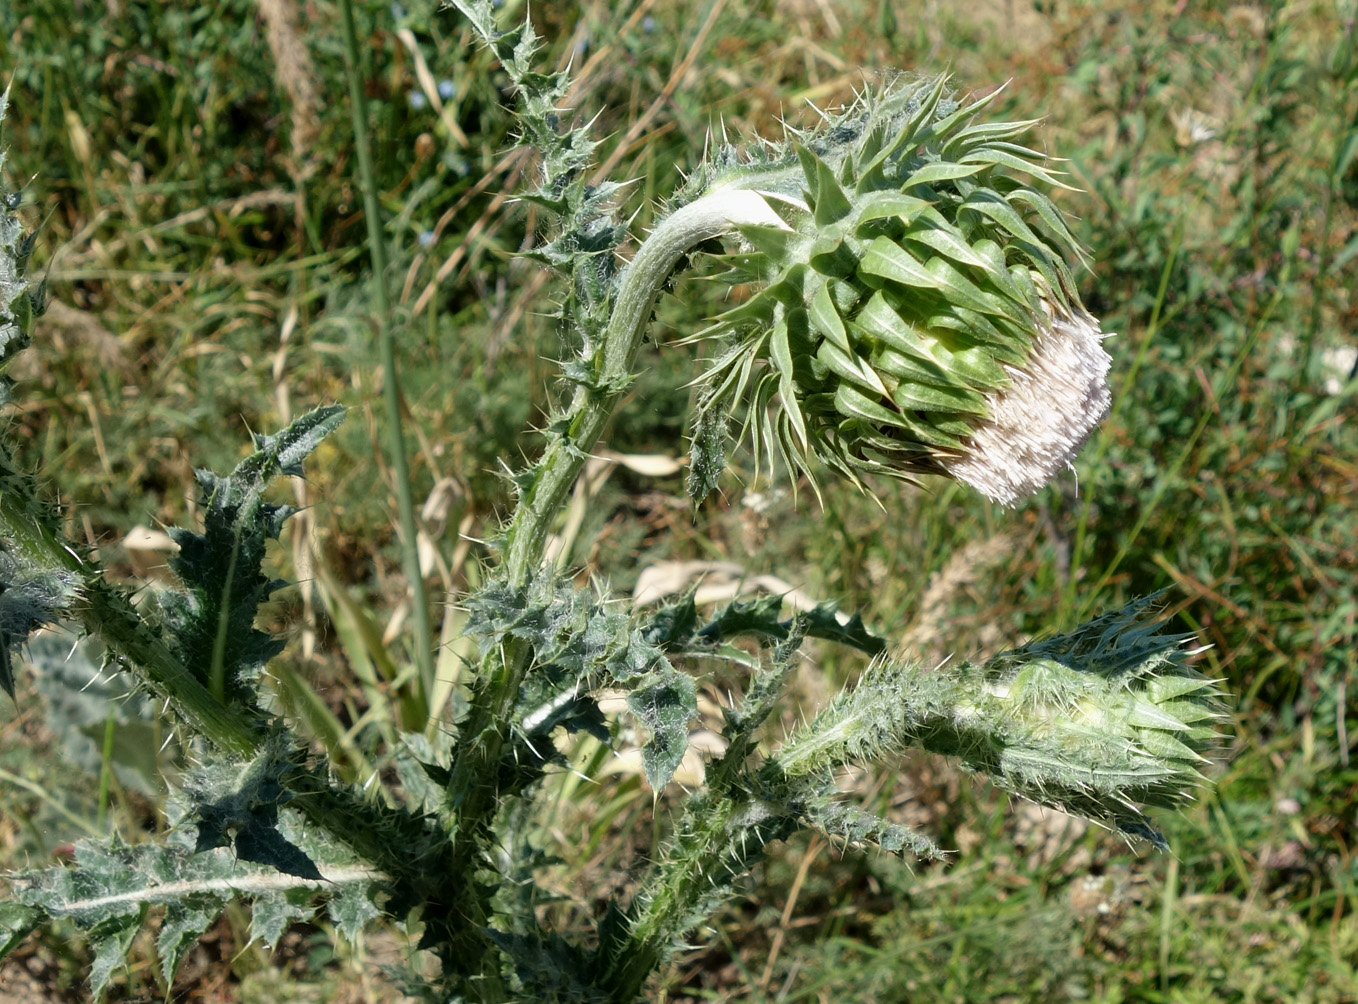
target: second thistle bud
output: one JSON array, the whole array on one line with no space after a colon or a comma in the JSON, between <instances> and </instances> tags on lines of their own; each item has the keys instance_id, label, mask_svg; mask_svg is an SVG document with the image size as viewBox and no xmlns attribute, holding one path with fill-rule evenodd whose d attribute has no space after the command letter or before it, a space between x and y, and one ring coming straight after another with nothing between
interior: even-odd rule
<instances>
[{"instance_id":1,"label":"second thistle bud","mask_svg":"<svg viewBox=\"0 0 1358 1004\"><path fill-rule=\"evenodd\" d=\"M1179 808L1203 781L1200 771L1218 745L1223 709L1216 686L1189 666L1185 645L1193 636L1168 634L1146 616L1153 597L1100 616L1069 633L1005 652L980 665L962 663L934 670L896 659L880 659L865 675L855 691L840 696L809 725L794 733L776 756L780 769L793 778L835 769L852 762L868 762L915 747L957 759L963 767L985 773L1003 790L1114 826L1125 833L1161 842L1139 806Z\"/></svg>"},{"instance_id":2,"label":"second thistle bud","mask_svg":"<svg viewBox=\"0 0 1358 1004\"><path fill-rule=\"evenodd\" d=\"M1015 142L1033 123L977 121L989 98L963 105L953 100L942 79L894 83L808 134L752 158L721 154L700 180L698 203L735 191L760 192L784 222L738 226L746 247L730 258L729 281L759 283L759 293L721 317L707 334L720 338L726 349L704 379L703 411L694 445L694 474L718 467L729 417L742 401L748 405L745 427L757 450L778 450L789 464L814 478L813 459L856 481L865 471L908 479L919 472L949 475L1008 505L1035 491L1069 464L1109 407L1103 333L1081 304L1067 261L1083 254L1054 203L1023 179L1059 186L1042 155ZM712 487L705 472L696 495Z\"/></svg>"}]
</instances>

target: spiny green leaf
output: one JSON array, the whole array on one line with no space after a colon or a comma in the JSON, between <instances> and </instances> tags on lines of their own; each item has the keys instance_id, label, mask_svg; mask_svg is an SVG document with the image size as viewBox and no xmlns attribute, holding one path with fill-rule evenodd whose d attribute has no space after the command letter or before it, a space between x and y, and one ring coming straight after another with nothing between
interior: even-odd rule
<instances>
[{"instance_id":1,"label":"spiny green leaf","mask_svg":"<svg viewBox=\"0 0 1358 1004\"><path fill-rule=\"evenodd\" d=\"M0 963L25 940L41 921L42 915L37 909L11 899L0 900Z\"/></svg>"},{"instance_id":2,"label":"spiny green leaf","mask_svg":"<svg viewBox=\"0 0 1358 1004\"><path fill-rule=\"evenodd\" d=\"M255 436L256 450L225 477L201 470L195 473L203 492L203 533L176 528L170 534L181 549L168 562L185 587L185 592L168 591L160 595L172 644L186 666L222 698L253 703L253 684L266 662L282 650L282 642L253 627L258 607L279 586L262 574L267 542L278 537L284 521L293 513L292 507L264 502L263 493L278 476L300 473L302 460L344 420L343 407L321 407L300 417L275 436Z\"/></svg>"},{"instance_id":3,"label":"spiny green leaf","mask_svg":"<svg viewBox=\"0 0 1358 1004\"><path fill-rule=\"evenodd\" d=\"M250 938L258 940L270 948L276 948L285 932L296 921L309 920L316 911L314 891L304 886L296 886L291 889L269 890L256 894L250 907Z\"/></svg>"},{"instance_id":4,"label":"spiny green leaf","mask_svg":"<svg viewBox=\"0 0 1358 1004\"><path fill-rule=\"evenodd\" d=\"M281 735L269 742L255 759L241 763L222 761L204 765L191 773L186 784L198 829L197 849L201 851L230 845L241 860L258 863L299 878L319 880L323 877L310 857L279 831L279 807L290 798L286 785L286 776L295 769L294 754Z\"/></svg>"},{"instance_id":5,"label":"spiny green leaf","mask_svg":"<svg viewBox=\"0 0 1358 1004\"><path fill-rule=\"evenodd\" d=\"M852 352L846 328L834 302L827 284L821 284L811 299L808 308L810 320L816 330L832 344L836 349L845 354Z\"/></svg>"},{"instance_id":6,"label":"spiny green leaf","mask_svg":"<svg viewBox=\"0 0 1358 1004\"><path fill-rule=\"evenodd\" d=\"M892 280L904 285L932 289L942 288L938 279L930 273L923 263L890 239L883 236L875 239L868 247L861 263L862 270L866 274Z\"/></svg>"},{"instance_id":7,"label":"spiny green leaf","mask_svg":"<svg viewBox=\"0 0 1358 1004\"><path fill-rule=\"evenodd\" d=\"M499 34L496 26L493 7L490 0L445 0L457 7L472 24L476 30L487 43L493 42Z\"/></svg>"},{"instance_id":8,"label":"spiny green leaf","mask_svg":"<svg viewBox=\"0 0 1358 1004\"><path fill-rule=\"evenodd\" d=\"M535 707L562 692L562 684L579 686L582 691L609 684L626 683L651 671L663 655L636 631L626 613L590 593L549 575L542 575L520 590L495 577L467 600L470 630L485 653L511 637L527 641L535 651L533 676L544 679L546 690L526 690L521 704Z\"/></svg>"},{"instance_id":9,"label":"spiny green leaf","mask_svg":"<svg viewBox=\"0 0 1358 1004\"><path fill-rule=\"evenodd\" d=\"M859 356L846 353L828 340L823 342L817 353L817 359L826 365L829 370L841 378L855 384L864 391L870 394L878 394L884 397L889 396L890 392L882 382L882 378L875 369Z\"/></svg>"},{"instance_id":10,"label":"spiny green leaf","mask_svg":"<svg viewBox=\"0 0 1358 1004\"><path fill-rule=\"evenodd\" d=\"M101 1001L115 970L125 962L134 938L142 926L147 909L144 904L128 914L115 916L97 925L89 931L89 938L96 952L90 974L92 996L95 1001Z\"/></svg>"},{"instance_id":11,"label":"spiny green leaf","mask_svg":"<svg viewBox=\"0 0 1358 1004\"><path fill-rule=\"evenodd\" d=\"M646 637L667 651L679 653L706 649L742 636L753 636L765 642L781 643L789 637L795 620L781 618L783 597L771 594L749 599L734 600L720 607L708 621L699 623L691 595L657 611L643 631ZM805 635L849 645L870 654L877 654L885 648L885 641L869 632L857 614L843 621L832 603L823 603L799 615L805 620Z\"/></svg>"},{"instance_id":12,"label":"spiny green leaf","mask_svg":"<svg viewBox=\"0 0 1358 1004\"><path fill-rule=\"evenodd\" d=\"M339 404L315 409L299 417L275 436L255 436L256 454L233 472L233 479L238 481L248 472L258 471L256 482L245 490L261 491L277 474L302 476L301 463L321 442L341 425L345 416L345 409Z\"/></svg>"},{"instance_id":13,"label":"spiny green leaf","mask_svg":"<svg viewBox=\"0 0 1358 1004\"><path fill-rule=\"evenodd\" d=\"M942 385L950 382L949 375L932 351L935 339L919 330L890 305L886 297L875 292L855 318L853 324L865 333L864 341L870 343L877 341L899 352L910 356L919 371L911 377Z\"/></svg>"},{"instance_id":14,"label":"spiny green leaf","mask_svg":"<svg viewBox=\"0 0 1358 1004\"><path fill-rule=\"evenodd\" d=\"M696 688L692 678L667 664L664 668L643 679L627 698L628 706L651 734L651 739L642 747L643 764L647 779L653 789L658 792L669 782L682 759L688 744L689 723L697 717Z\"/></svg>"},{"instance_id":15,"label":"spiny green leaf","mask_svg":"<svg viewBox=\"0 0 1358 1004\"><path fill-rule=\"evenodd\" d=\"M352 943L366 926L379 916L379 912L371 897L370 887L356 884L341 887L329 901L327 911L331 919L344 937Z\"/></svg>"},{"instance_id":16,"label":"spiny green leaf","mask_svg":"<svg viewBox=\"0 0 1358 1004\"><path fill-rule=\"evenodd\" d=\"M0 687L13 699L15 695L11 653L27 642L33 633L41 626L55 622L75 600L78 592L74 575L51 571L28 572L7 550L0 549Z\"/></svg>"},{"instance_id":17,"label":"spiny green leaf","mask_svg":"<svg viewBox=\"0 0 1358 1004\"><path fill-rule=\"evenodd\" d=\"M270 820L263 814L257 813L252 815L236 833L234 839L234 848L237 855L243 860L266 865L284 873L306 879L320 880L324 877L309 856L280 833L275 821Z\"/></svg>"},{"instance_id":18,"label":"spiny green leaf","mask_svg":"<svg viewBox=\"0 0 1358 1004\"><path fill-rule=\"evenodd\" d=\"M271 949L277 947L283 934L292 923L310 919L315 912L315 892L303 885L287 889L262 891L253 897L251 909L251 937L258 940Z\"/></svg>"},{"instance_id":19,"label":"spiny green leaf","mask_svg":"<svg viewBox=\"0 0 1358 1004\"><path fill-rule=\"evenodd\" d=\"M220 915L223 903L218 896L211 894L190 894L174 900L168 904L157 940L157 951L160 957L165 985L170 987L174 982L175 974L184 954Z\"/></svg>"},{"instance_id":20,"label":"spiny green leaf","mask_svg":"<svg viewBox=\"0 0 1358 1004\"><path fill-rule=\"evenodd\" d=\"M893 217L908 225L925 212L932 208L933 201L889 190L874 193L864 199L858 214L858 221L862 223L874 220Z\"/></svg>"},{"instance_id":21,"label":"spiny green leaf","mask_svg":"<svg viewBox=\"0 0 1358 1004\"><path fill-rule=\"evenodd\" d=\"M595 984L599 968L586 951L557 934L534 931L528 933L491 931L487 934L512 963L514 973L522 988L518 996L522 1000L579 1004L605 1004L610 998L605 989Z\"/></svg>"},{"instance_id":22,"label":"spiny green leaf","mask_svg":"<svg viewBox=\"0 0 1358 1004\"><path fill-rule=\"evenodd\" d=\"M931 215L927 213L906 229L903 239L919 243L960 263L986 269L988 263L980 254L936 213Z\"/></svg>"},{"instance_id":23,"label":"spiny green leaf","mask_svg":"<svg viewBox=\"0 0 1358 1004\"><path fill-rule=\"evenodd\" d=\"M976 212L992 219L1011 235L1035 246L1042 245L1041 240L1022 217L1004 197L995 192L984 189L978 189L969 194L959 208L959 212L964 210Z\"/></svg>"},{"instance_id":24,"label":"spiny green leaf","mask_svg":"<svg viewBox=\"0 0 1358 1004\"><path fill-rule=\"evenodd\" d=\"M931 185L941 182L967 178L979 173L985 169L984 164L965 164L942 161L937 161L925 165L912 173L900 187L903 192L918 186Z\"/></svg>"},{"instance_id":25,"label":"spiny green leaf","mask_svg":"<svg viewBox=\"0 0 1358 1004\"><path fill-rule=\"evenodd\" d=\"M832 169L822 160L812 155L814 164L814 218L818 226L825 227L837 222L851 213L853 207L840 187Z\"/></svg>"},{"instance_id":26,"label":"spiny green leaf","mask_svg":"<svg viewBox=\"0 0 1358 1004\"><path fill-rule=\"evenodd\" d=\"M166 842L128 845L116 838L103 845L87 841L76 843L74 865L9 876L13 897L0 907L0 932L7 932L11 940L41 920L68 920L88 935L97 955L90 979L98 996L124 958L151 905L162 904L166 909L157 944L167 986L186 949L211 925L227 902L240 893L256 895L255 935L274 945L287 922L311 915L310 903L323 884L319 879L282 876L273 868L251 863L225 848L194 851L190 834L181 828L171 831ZM339 880L325 887L345 895L368 896L372 873L349 865L351 858L318 833L308 839L301 838L299 824L289 823L287 834L330 862L326 868Z\"/></svg>"}]
</instances>

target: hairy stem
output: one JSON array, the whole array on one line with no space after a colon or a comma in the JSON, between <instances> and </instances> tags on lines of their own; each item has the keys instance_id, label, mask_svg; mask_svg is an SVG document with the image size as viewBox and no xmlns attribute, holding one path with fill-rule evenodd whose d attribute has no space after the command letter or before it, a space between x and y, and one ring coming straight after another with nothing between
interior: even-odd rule
<instances>
[{"instance_id":1,"label":"hairy stem","mask_svg":"<svg viewBox=\"0 0 1358 1004\"><path fill-rule=\"evenodd\" d=\"M738 798L730 791L694 797L672 843L634 899L625 936L618 944L607 946L599 985L616 1004L630 1004L639 999L650 975L683 943L682 938L707 919L724 899L731 883L746 871L772 841L785 838L796 828L796 820L780 807Z\"/></svg>"},{"instance_id":2,"label":"hairy stem","mask_svg":"<svg viewBox=\"0 0 1358 1004\"><path fill-rule=\"evenodd\" d=\"M758 192L717 191L674 212L649 235L621 275L616 300L595 365L597 377L592 386L579 387L565 417L566 433L552 439L506 532L505 567L511 584L522 588L539 569L551 525L632 380L635 357L657 299L682 256L703 241L731 233L741 225L786 226ZM496 779L507 740L514 703L533 654L526 644L513 640L485 660L469 713L460 726L461 745L447 790L459 801L449 806L457 818L453 874L466 875L485 856L491 835L490 822L500 802ZM469 897L479 901L464 903L466 951L475 959L477 943L485 953L490 948L478 930L488 915L488 907L467 884ZM490 958L481 954L481 977L489 981Z\"/></svg>"},{"instance_id":3,"label":"hairy stem","mask_svg":"<svg viewBox=\"0 0 1358 1004\"><path fill-rule=\"evenodd\" d=\"M119 658L140 668L158 691L169 697L183 717L214 745L237 756L248 757L256 754L262 735L244 710L223 704L180 661L157 634L148 629L124 595L104 581L100 570L63 542L28 510L17 493L0 492L0 537L15 550L29 567L68 576L74 580L76 598L72 613Z\"/></svg>"},{"instance_id":4,"label":"hairy stem","mask_svg":"<svg viewBox=\"0 0 1358 1004\"><path fill-rule=\"evenodd\" d=\"M368 141L366 100L360 76L357 39L352 0L341 0L347 73L360 186L362 190L374 279L372 286L382 365L387 448L395 482L404 566L409 581L416 663L421 687L421 716L428 713L427 703L434 686L435 663L427 594L419 560L417 530L402 423L400 394L386 285L386 256L377 187L372 168ZM405 722L407 728L417 731L424 727L425 721Z\"/></svg>"},{"instance_id":5,"label":"hairy stem","mask_svg":"<svg viewBox=\"0 0 1358 1004\"><path fill-rule=\"evenodd\" d=\"M614 307L603 341L596 383L577 390L567 415L568 433L551 441L531 483L508 528L505 564L512 584L522 586L538 569L550 528L567 495L633 378L632 367L643 335L650 322L656 300L680 258L703 241L735 232L740 225L757 225L787 228L760 193L746 190L718 190L678 210L659 224L644 242L622 274Z\"/></svg>"}]
</instances>

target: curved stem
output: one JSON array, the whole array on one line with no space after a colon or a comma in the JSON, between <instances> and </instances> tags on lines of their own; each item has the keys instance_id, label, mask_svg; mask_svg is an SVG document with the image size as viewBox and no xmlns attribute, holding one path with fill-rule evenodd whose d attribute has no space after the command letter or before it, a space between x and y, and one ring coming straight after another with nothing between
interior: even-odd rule
<instances>
[{"instance_id":1,"label":"curved stem","mask_svg":"<svg viewBox=\"0 0 1358 1004\"><path fill-rule=\"evenodd\" d=\"M566 433L551 440L527 492L517 508L507 532L505 566L511 585L521 589L539 569L551 525L632 379L635 356L658 297L681 257L703 241L731 233L745 224L788 228L758 192L747 190L721 190L678 209L654 229L621 275L619 290L601 348L602 359L595 384L578 388L566 417ZM530 653L511 643L493 667L463 729L463 736L476 737L497 723L504 723L515 699ZM497 764L503 742L488 740L486 745L477 743L486 764ZM451 791L464 792L470 788L453 784ZM471 776L453 779L469 783Z\"/></svg>"},{"instance_id":2,"label":"curved stem","mask_svg":"<svg viewBox=\"0 0 1358 1004\"><path fill-rule=\"evenodd\" d=\"M507 530L504 565L511 585L522 589L539 569L551 525L633 378L634 360L657 299L681 257L703 241L731 233L745 225L787 227L758 192L744 190L714 192L678 210L656 227L622 273L618 293L597 361L597 377L592 386L578 388L565 418L566 433L551 440ZM501 800L497 780L515 700L532 658L531 648L520 639L512 639L487 658L468 714L459 727L460 748L447 789L456 820L453 874L470 874L492 836L490 823ZM481 997L486 1000L498 999L498 967L484 956L485 938L479 932L490 910L470 882L459 911L466 944L455 945L456 955L469 960L468 970L479 968Z\"/></svg>"},{"instance_id":3,"label":"curved stem","mask_svg":"<svg viewBox=\"0 0 1358 1004\"><path fill-rule=\"evenodd\" d=\"M729 234L748 224L789 229L759 192L748 190L720 190L688 204L661 222L646 240L622 274L618 295L603 341L601 362L595 386L578 388L568 413L568 433L553 440L540 462L535 479L515 513L508 531L505 562L511 583L522 587L540 564L550 526L631 381L633 363L645 329L649 325L656 300L681 257L703 241Z\"/></svg>"}]
</instances>

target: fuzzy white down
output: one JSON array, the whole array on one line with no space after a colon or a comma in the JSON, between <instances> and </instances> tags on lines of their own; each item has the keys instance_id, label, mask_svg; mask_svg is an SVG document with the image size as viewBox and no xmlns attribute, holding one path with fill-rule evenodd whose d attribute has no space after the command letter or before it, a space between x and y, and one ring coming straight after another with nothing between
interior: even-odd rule
<instances>
[{"instance_id":1,"label":"fuzzy white down","mask_svg":"<svg viewBox=\"0 0 1358 1004\"><path fill-rule=\"evenodd\" d=\"M1100 344L1104 336L1094 318L1077 307L1074 314L1058 313L1047 303L1048 320L1034 342L1032 354L1024 367L1005 366L1012 383L988 398L989 417L972 433L965 456L943 463L951 475L1001 504L1010 505L1035 492L1068 467L1110 408L1110 394L1106 378L1112 361Z\"/></svg>"}]
</instances>

